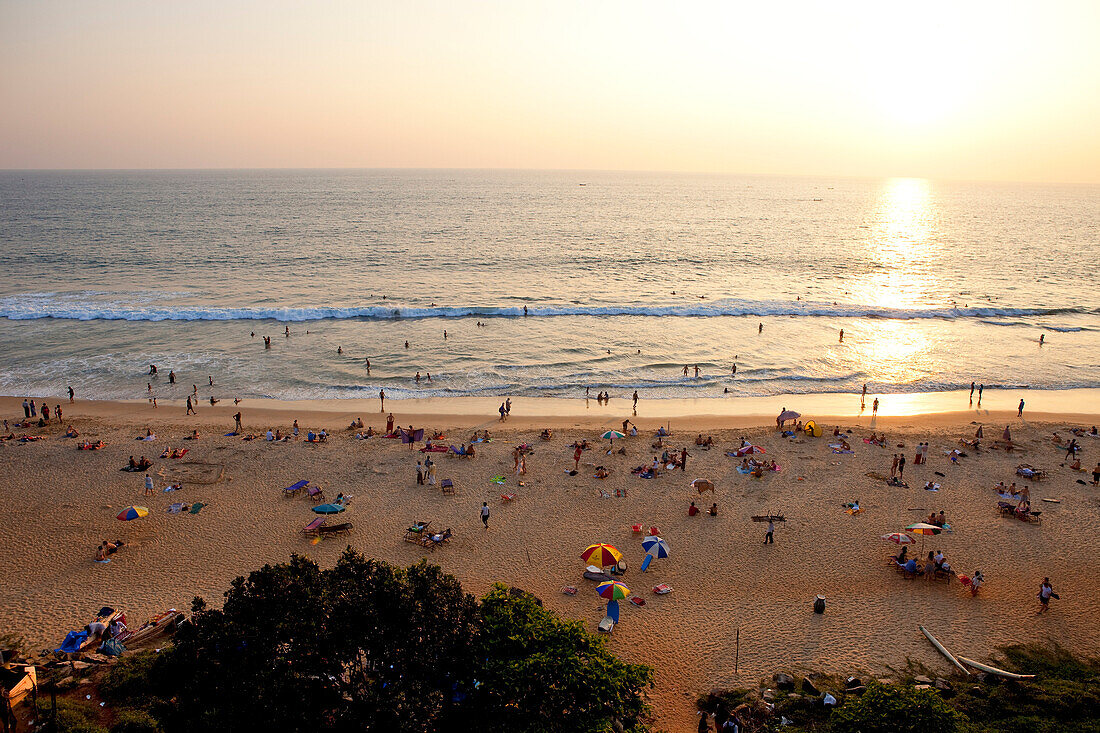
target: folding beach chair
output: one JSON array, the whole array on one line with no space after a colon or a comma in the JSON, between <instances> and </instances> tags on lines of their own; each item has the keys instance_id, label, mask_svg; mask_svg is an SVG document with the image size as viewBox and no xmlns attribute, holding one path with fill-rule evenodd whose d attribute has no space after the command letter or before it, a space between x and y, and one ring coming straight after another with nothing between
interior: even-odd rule
<instances>
[{"instance_id":1,"label":"folding beach chair","mask_svg":"<svg viewBox=\"0 0 1100 733\"><path fill-rule=\"evenodd\" d=\"M307 487L309 480L301 480L290 486L282 489L284 496L289 497L295 496Z\"/></svg>"},{"instance_id":2,"label":"folding beach chair","mask_svg":"<svg viewBox=\"0 0 1100 733\"><path fill-rule=\"evenodd\" d=\"M441 490L444 495L455 495L455 490L453 482L451 479L441 479Z\"/></svg>"}]
</instances>

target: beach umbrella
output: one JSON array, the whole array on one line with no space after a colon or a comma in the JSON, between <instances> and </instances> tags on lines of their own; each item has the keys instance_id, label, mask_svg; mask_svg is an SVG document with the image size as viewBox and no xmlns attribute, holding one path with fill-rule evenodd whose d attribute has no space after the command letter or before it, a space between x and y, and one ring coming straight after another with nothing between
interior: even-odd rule
<instances>
[{"instance_id":1,"label":"beach umbrella","mask_svg":"<svg viewBox=\"0 0 1100 733\"><path fill-rule=\"evenodd\" d=\"M128 521L149 515L149 509L141 506L129 506L120 513L117 517L117 520Z\"/></svg>"},{"instance_id":2,"label":"beach umbrella","mask_svg":"<svg viewBox=\"0 0 1100 733\"><path fill-rule=\"evenodd\" d=\"M581 558L591 564L603 567L613 565L617 565L622 559L622 553L612 545L600 543L588 546L581 554Z\"/></svg>"},{"instance_id":3,"label":"beach umbrella","mask_svg":"<svg viewBox=\"0 0 1100 733\"><path fill-rule=\"evenodd\" d=\"M1009 426L1006 425L1006 427L1003 433L1002 438L1004 441L1009 442L1012 440L1010 431Z\"/></svg>"},{"instance_id":4,"label":"beach umbrella","mask_svg":"<svg viewBox=\"0 0 1100 733\"><path fill-rule=\"evenodd\" d=\"M658 558L667 558L670 553L669 548L665 540L657 536L649 536L643 539L642 544L643 548L648 554L653 555Z\"/></svg>"},{"instance_id":5,"label":"beach umbrella","mask_svg":"<svg viewBox=\"0 0 1100 733\"><path fill-rule=\"evenodd\" d=\"M325 503L314 507L312 507L312 511L319 514L333 514L340 513L345 511L345 507L342 505L329 503Z\"/></svg>"},{"instance_id":6,"label":"beach umbrella","mask_svg":"<svg viewBox=\"0 0 1100 733\"><path fill-rule=\"evenodd\" d=\"M899 532L889 534L883 535L882 534L881 539L892 542L899 545L915 544L916 540L907 534Z\"/></svg>"},{"instance_id":7,"label":"beach umbrella","mask_svg":"<svg viewBox=\"0 0 1100 733\"><path fill-rule=\"evenodd\" d=\"M798 419L801 415L800 413L792 410L783 410L779 415L777 419L782 423L788 420L794 420Z\"/></svg>"},{"instance_id":8,"label":"beach umbrella","mask_svg":"<svg viewBox=\"0 0 1100 733\"><path fill-rule=\"evenodd\" d=\"M624 438L625 436L623 433L615 430L609 430L600 437L606 439L610 439L612 446L614 438Z\"/></svg>"},{"instance_id":9,"label":"beach umbrella","mask_svg":"<svg viewBox=\"0 0 1100 733\"><path fill-rule=\"evenodd\" d=\"M937 535L942 532L942 528L927 523L919 522L910 525L906 527L906 530L922 536L922 555L924 548L924 537L928 535Z\"/></svg>"},{"instance_id":10,"label":"beach umbrella","mask_svg":"<svg viewBox=\"0 0 1100 733\"><path fill-rule=\"evenodd\" d=\"M618 580L612 580L597 585L597 593L602 597L611 600L621 600L626 598L631 592L627 586Z\"/></svg>"}]
</instances>

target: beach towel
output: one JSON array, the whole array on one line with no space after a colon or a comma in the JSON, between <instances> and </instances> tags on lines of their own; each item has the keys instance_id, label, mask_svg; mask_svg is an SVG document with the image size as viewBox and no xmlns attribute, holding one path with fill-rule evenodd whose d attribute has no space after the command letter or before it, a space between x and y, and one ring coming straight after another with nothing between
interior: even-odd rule
<instances>
[{"instance_id":1,"label":"beach towel","mask_svg":"<svg viewBox=\"0 0 1100 733\"><path fill-rule=\"evenodd\" d=\"M183 508L184 504L182 503L173 503L167 508L166 512L170 514L177 514L181 512Z\"/></svg>"},{"instance_id":2,"label":"beach towel","mask_svg":"<svg viewBox=\"0 0 1100 733\"><path fill-rule=\"evenodd\" d=\"M189 513L195 515L196 515L207 505L201 502L197 502L191 506Z\"/></svg>"},{"instance_id":3,"label":"beach towel","mask_svg":"<svg viewBox=\"0 0 1100 733\"><path fill-rule=\"evenodd\" d=\"M69 631L60 647L54 650L55 652L66 653L77 653L87 640L88 636L87 631Z\"/></svg>"},{"instance_id":4,"label":"beach towel","mask_svg":"<svg viewBox=\"0 0 1100 733\"><path fill-rule=\"evenodd\" d=\"M500 485L505 483L506 479L503 475L498 475L490 478L489 481L496 484Z\"/></svg>"},{"instance_id":5,"label":"beach towel","mask_svg":"<svg viewBox=\"0 0 1100 733\"><path fill-rule=\"evenodd\" d=\"M235 437L239 435L239 434L240 433L236 432L225 433L225 437Z\"/></svg>"}]
</instances>

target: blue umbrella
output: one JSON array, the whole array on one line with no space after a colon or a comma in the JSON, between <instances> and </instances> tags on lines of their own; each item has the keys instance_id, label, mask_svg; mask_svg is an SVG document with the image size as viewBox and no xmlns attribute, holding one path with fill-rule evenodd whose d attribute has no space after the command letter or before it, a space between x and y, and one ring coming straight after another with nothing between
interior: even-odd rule
<instances>
[{"instance_id":1,"label":"blue umbrella","mask_svg":"<svg viewBox=\"0 0 1100 733\"><path fill-rule=\"evenodd\" d=\"M670 552L668 545L661 537L655 536L649 536L642 540L643 549L649 554L660 558L669 558Z\"/></svg>"},{"instance_id":2,"label":"blue umbrella","mask_svg":"<svg viewBox=\"0 0 1100 733\"><path fill-rule=\"evenodd\" d=\"M319 514L333 514L340 513L345 511L345 507L343 505L327 503L312 507L312 511Z\"/></svg>"}]
</instances>

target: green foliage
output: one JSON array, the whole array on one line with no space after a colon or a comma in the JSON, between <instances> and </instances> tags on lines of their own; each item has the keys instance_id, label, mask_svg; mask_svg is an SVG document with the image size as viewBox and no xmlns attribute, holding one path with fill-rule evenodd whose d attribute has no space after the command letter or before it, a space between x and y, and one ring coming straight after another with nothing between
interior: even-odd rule
<instances>
[{"instance_id":1,"label":"green foliage","mask_svg":"<svg viewBox=\"0 0 1100 733\"><path fill-rule=\"evenodd\" d=\"M884 685L873 681L862 695L848 697L832 716L831 726L834 731L858 731L862 733L952 733L957 730L962 719L935 691Z\"/></svg>"},{"instance_id":2,"label":"green foliage","mask_svg":"<svg viewBox=\"0 0 1100 733\"><path fill-rule=\"evenodd\" d=\"M156 667L160 661L159 656L150 651L144 651L124 655L111 665L99 684L99 691L103 698L116 708L130 707L148 710L157 700L156 692L158 685Z\"/></svg>"},{"instance_id":3,"label":"green foliage","mask_svg":"<svg viewBox=\"0 0 1100 733\"><path fill-rule=\"evenodd\" d=\"M146 712L139 710L123 710L117 716L115 724L110 728L110 733L161 733L162 729L156 719Z\"/></svg>"},{"instance_id":4,"label":"green foliage","mask_svg":"<svg viewBox=\"0 0 1100 733\"><path fill-rule=\"evenodd\" d=\"M107 677L104 693L113 703L140 708L158 718L165 731L224 730L421 731L425 730L606 731L617 721L627 729L644 730L644 689L652 684L652 670L618 661L594 634L541 608L533 597L496 588L481 603L464 592L456 579L425 563L404 569L366 558L348 548L333 569L323 571L307 558L293 557L289 563L265 567L233 582L221 610L210 609L200 598L193 603L192 620L178 631L174 646L158 657L137 655L125 661Z\"/></svg>"},{"instance_id":5,"label":"green foliage","mask_svg":"<svg viewBox=\"0 0 1100 733\"><path fill-rule=\"evenodd\" d=\"M1078 659L1059 646L1047 647L1032 644L1012 646L1003 650L1006 659L1003 665L1013 671L1035 674L1036 680L1022 683L1008 681L962 687L952 703L972 721L970 729L976 733L994 732L1023 733L1100 733L1100 661Z\"/></svg>"},{"instance_id":6,"label":"green foliage","mask_svg":"<svg viewBox=\"0 0 1100 733\"><path fill-rule=\"evenodd\" d=\"M511 593L499 584L481 601L482 627L478 658L485 660L477 676L481 684L475 696L479 729L486 731L595 731L608 729L617 718L626 729L641 728L647 711L642 690L652 685L653 673L648 667L623 663L607 651L604 640L587 631L580 622L564 620L539 606L531 595Z\"/></svg>"},{"instance_id":7,"label":"green foliage","mask_svg":"<svg viewBox=\"0 0 1100 733\"><path fill-rule=\"evenodd\" d=\"M56 703L56 733L107 733L107 729L98 723L98 710L88 702L57 698ZM51 720L51 704L48 696L40 695L38 701L37 717L39 721L47 722Z\"/></svg>"}]
</instances>

